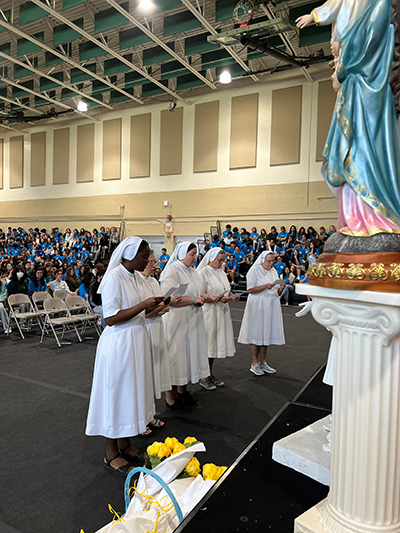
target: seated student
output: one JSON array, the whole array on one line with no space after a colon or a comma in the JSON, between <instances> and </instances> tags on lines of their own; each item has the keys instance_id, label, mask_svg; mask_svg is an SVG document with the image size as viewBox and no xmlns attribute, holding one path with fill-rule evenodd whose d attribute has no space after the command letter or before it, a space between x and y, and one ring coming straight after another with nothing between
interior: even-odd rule
<instances>
[{"instance_id":1,"label":"seated student","mask_svg":"<svg viewBox=\"0 0 400 533\"><path fill-rule=\"evenodd\" d=\"M11 278L7 286L8 296L15 294L24 294L29 296L29 291L28 282L29 280L26 274L25 268L21 265L16 265L12 271Z\"/></svg>"},{"instance_id":2,"label":"seated student","mask_svg":"<svg viewBox=\"0 0 400 533\"><path fill-rule=\"evenodd\" d=\"M317 262L319 254L319 249L315 247L315 245L312 241L309 248L306 252L306 258L308 263L308 267L312 264L316 262Z\"/></svg>"},{"instance_id":3,"label":"seated student","mask_svg":"<svg viewBox=\"0 0 400 533\"><path fill-rule=\"evenodd\" d=\"M44 269L40 268L36 268L34 272L32 278L29 283L29 288L30 296L35 293L38 292L42 292L47 290L47 284L44 275Z\"/></svg>"},{"instance_id":4,"label":"seated student","mask_svg":"<svg viewBox=\"0 0 400 533\"><path fill-rule=\"evenodd\" d=\"M235 285L235 280L238 273L237 271L238 269L238 265L233 255L231 253L228 257L228 261L226 264L226 269L225 271L229 280L230 280L231 285Z\"/></svg>"},{"instance_id":5,"label":"seated student","mask_svg":"<svg viewBox=\"0 0 400 533\"><path fill-rule=\"evenodd\" d=\"M290 257L295 246L295 242L296 242L292 235L288 235L287 239L284 243L284 246L286 250L286 254L289 258Z\"/></svg>"},{"instance_id":6,"label":"seated student","mask_svg":"<svg viewBox=\"0 0 400 533\"><path fill-rule=\"evenodd\" d=\"M196 269L198 267L204 256L203 254L199 253L196 260L194 264L194 268Z\"/></svg>"},{"instance_id":7,"label":"seated student","mask_svg":"<svg viewBox=\"0 0 400 533\"><path fill-rule=\"evenodd\" d=\"M101 296L102 295L97 292L105 273L105 269L98 269L94 282L90 285L89 292L89 302L95 313L100 315L100 319L102 327L105 328L106 324L103 316L103 312Z\"/></svg>"},{"instance_id":8,"label":"seated student","mask_svg":"<svg viewBox=\"0 0 400 533\"><path fill-rule=\"evenodd\" d=\"M257 231L256 227L252 227L251 230L250 234L250 238L253 242L253 246L255 247L259 237L259 235Z\"/></svg>"},{"instance_id":9,"label":"seated student","mask_svg":"<svg viewBox=\"0 0 400 533\"><path fill-rule=\"evenodd\" d=\"M159 258L159 267L161 271L163 270L170 257L167 253L167 252L166 248L162 248L162 253Z\"/></svg>"},{"instance_id":10,"label":"seated student","mask_svg":"<svg viewBox=\"0 0 400 533\"><path fill-rule=\"evenodd\" d=\"M275 246L275 250L274 250L277 255L277 256L281 256L283 261L286 263L289 259L286 254L286 249L284 245L279 241L278 240Z\"/></svg>"},{"instance_id":11,"label":"seated student","mask_svg":"<svg viewBox=\"0 0 400 533\"><path fill-rule=\"evenodd\" d=\"M75 273L79 279L82 279L82 274L81 267L83 266L83 262L79 259L77 259L76 262L76 266Z\"/></svg>"},{"instance_id":12,"label":"seated student","mask_svg":"<svg viewBox=\"0 0 400 533\"><path fill-rule=\"evenodd\" d=\"M311 241L308 239L306 234L304 232L298 240L297 238L297 243L299 243L301 248L305 249L306 251L309 247Z\"/></svg>"},{"instance_id":13,"label":"seated student","mask_svg":"<svg viewBox=\"0 0 400 533\"><path fill-rule=\"evenodd\" d=\"M9 321L7 312L4 306L7 298L7 289L5 279L7 275L7 271L4 267L0 271L0 319L5 333L11 333L12 330L9 326Z\"/></svg>"},{"instance_id":14,"label":"seated student","mask_svg":"<svg viewBox=\"0 0 400 533\"><path fill-rule=\"evenodd\" d=\"M235 237L239 239L240 236L238 227L234 226L236 227L232 228L232 237L235 238Z\"/></svg>"},{"instance_id":15,"label":"seated student","mask_svg":"<svg viewBox=\"0 0 400 533\"><path fill-rule=\"evenodd\" d=\"M79 288L80 283L80 279L76 276L74 266L70 265L71 266L68 266L66 270L65 281L67 284L70 292L76 292Z\"/></svg>"},{"instance_id":16,"label":"seated student","mask_svg":"<svg viewBox=\"0 0 400 533\"><path fill-rule=\"evenodd\" d=\"M227 246L226 253L231 254L235 254L236 245L234 241L232 239L232 241L228 247Z\"/></svg>"},{"instance_id":17,"label":"seated student","mask_svg":"<svg viewBox=\"0 0 400 533\"><path fill-rule=\"evenodd\" d=\"M305 269L305 262L298 249L294 248L291 258L291 263L294 268L296 272L296 277L299 278Z\"/></svg>"},{"instance_id":18,"label":"seated student","mask_svg":"<svg viewBox=\"0 0 400 533\"><path fill-rule=\"evenodd\" d=\"M232 225L228 224L225 226L225 230L226 231L222 232L222 238L225 239L228 235L229 231L232 235L231 226Z\"/></svg>"},{"instance_id":19,"label":"seated student","mask_svg":"<svg viewBox=\"0 0 400 533\"><path fill-rule=\"evenodd\" d=\"M294 274L291 272L289 267L285 266L284 270L280 276L279 277L286 282L284 289L281 295L281 299L286 301L285 306L288 306L289 298L289 292L294 290L294 286L295 278Z\"/></svg>"},{"instance_id":20,"label":"seated student","mask_svg":"<svg viewBox=\"0 0 400 533\"><path fill-rule=\"evenodd\" d=\"M243 250L241 250L245 253L245 257L246 263L247 265L251 265L253 264L254 256L254 251L251 242L247 242L244 246Z\"/></svg>"},{"instance_id":21,"label":"seated student","mask_svg":"<svg viewBox=\"0 0 400 533\"><path fill-rule=\"evenodd\" d=\"M65 290L69 292L70 294L69 288L66 282L62 280L63 275L64 273L62 269L58 270L56 270L54 274L54 278L49 284L49 289L52 295L55 291L60 290Z\"/></svg>"},{"instance_id":22,"label":"seated student","mask_svg":"<svg viewBox=\"0 0 400 533\"><path fill-rule=\"evenodd\" d=\"M329 231L327 232L327 236L331 236L333 234L337 232L335 231L337 231L335 226L334 225L330 225L329 227Z\"/></svg>"},{"instance_id":23,"label":"seated student","mask_svg":"<svg viewBox=\"0 0 400 533\"><path fill-rule=\"evenodd\" d=\"M321 226L319 229L319 234L321 239L323 239L326 235L326 231L325 227Z\"/></svg>"},{"instance_id":24,"label":"seated student","mask_svg":"<svg viewBox=\"0 0 400 533\"><path fill-rule=\"evenodd\" d=\"M263 228L262 227L257 243L257 250L258 252L265 251L268 249L267 246L268 236L265 229Z\"/></svg>"},{"instance_id":25,"label":"seated student","mask_svg":"<svg viewBox=\"0 0 400 533\"><path fill-rule=\"evenodd\" d=\"M313 240L314 236L316 232L314 228L311 226L309 227L308 227L307 231L307 235L308 239Z\"/></svg>"},{"instance_id":26,"label":"seated student","mask_svg":"<svg viewBox=\"0 0 400 533\"><path fill-rule=\"evenodd\" d=\"M298 236L297 229L295 225L291 225L288 234L288 236L292 236L294 243L297 240Z\"/></svg>"},{"instance_id":27,"label":"seated student","mask_svg":"<svg viewBox=\"0 0 400 533\"><path fill-rule=\"evenodd\" d=\"M287 233L285 227L283 226L280 227L280 231L277 235L276 240L280 242L286 241L287 237Z\"/></svg>"},{"instance_id":28,"label":"seated student","mask_svg":"<svg viewBox=\"0 0 400 533\"><path fill-rule=\"evenodd\" d=\"M276 261L274 267L278 274L280 276L284 270L286 266L286 265L283 261L282 256L277 256Z\"/></svg>"},{"instance_id":29,"label":"seated student","mask_svg":"<svg viewBox=\"0 0 400 533\"><path fill-rule=\"evenodd\" d=\"M223 239L226 245L226 246L230 246L231 242L233 241L232 232L230 231L228 231L226 237Z\"/></svg>"},{"instance_id":30,"label":"seated student","mask_svg":"<svg viewBox=\"0 0 400 533\"><path fill-rule=\"evenodd\" d=\"M238 243L235 247L235 251L233 255L237 263L240 276L244 277L246 270L246 258L245 254L240 248L240 247Z\"/></svg>"},{"instance_id":31,"label":"seated student","mask_svg":"<svg viewBox=\"0 0 400 533\"><path fill-rule=\"evenodd\" d=\"M82 297L86 300L88 300L89 296L89 292L90 286L94 281L94 277L93 273L89 270L87 270L82 279L82 281L79 287L78 291L78 295Z\"/></svg>"},{"instance_id":32,"label":"seated student","mask_svg":"<svg viewBox=\"0 0 400 533\"><path fill-rule=\"evenodd\" d=\"M250 237L250 233L246 231L243 236L242 239L241 244L242 242L242 250L244 250L244 247L249 243L253 248L253 241Z\"/></svg>"},{"instance_id":33,"label":"seated student","mask_svg":"<svg viewBox=\"0 0 400 533\"><path fill-rule=\"evenodd\" d=\"M213 238L213 240L210 246L210 248L218 247L219 245L220 239L218 235L214 235Z\"/></svg>"}]
</instances>

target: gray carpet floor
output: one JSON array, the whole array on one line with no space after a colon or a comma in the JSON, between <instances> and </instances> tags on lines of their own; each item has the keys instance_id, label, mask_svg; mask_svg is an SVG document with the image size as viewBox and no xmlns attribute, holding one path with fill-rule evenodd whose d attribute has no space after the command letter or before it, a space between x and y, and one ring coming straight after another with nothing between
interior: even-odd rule
<instances>
[{"instance_id":1,"label":"gray carpet floor","mask_svg":"<svg viewBox=\"0 0 400 533\"><path fill-rule=\"evenodd\" d=\"M23 341L14 330L10 338L0 335L0 473L0 533L81 533L93 533L111 520L108 504L120 512L124 512L123 490L124 480L102 466L104 443L102 438L86 437L84 433L96 346L96 338L79 343L70 335L71 344L58 348L53 337L48 335L40 346L38 334L31 334ZM267 362L277 369L277 374L258 377L249 372L250 362L249 347L238 344L235 357L214 362L214 374L225 382L225 386L214 391L207 391L193 384L191 390L198 400L198 405L191 413L178 416L164 411L164 401L157 401L158 413L166 423L166 428L149 439L133 438L133 444L142 449L156 440L171 436L183 439L187 436L194 436L205 443L207 451L198 457L201 463L212 462L222 465L229 465L279 410L299 392L314 373L326 361L331 335L308 315L300 319L294 317L296 307L282 307L287 345L269 347ZM237 337L245 303L240 302L231 304L234 332Z\"/></svg>"}]
</instances>

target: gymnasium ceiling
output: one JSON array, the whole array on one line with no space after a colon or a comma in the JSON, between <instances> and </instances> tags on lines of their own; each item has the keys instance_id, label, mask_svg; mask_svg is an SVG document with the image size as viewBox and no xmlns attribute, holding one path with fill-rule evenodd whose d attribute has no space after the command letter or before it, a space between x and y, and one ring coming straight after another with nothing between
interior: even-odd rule
<instances>
[{"instance_id":1,"label":"gymnasium ceiling","mask_svg":"<svg viewBox=\"0 0 400 533\"><path fill-rule=\"evenodd\" d=\"M299 68L279 57L243 46L238 39L233 45L225 46L210 42L207 37L239 28L233 16L236 0L153 0L154 8L146 12L138 6L139 0L0 0L0 122L3 127L18 129L22 127L18 121L53 113L77 112L76 107L81 99L88 104L88 110L84 115L94 118L100 109L112 109L124 102L138 106L161 98L171 102L187 102L191 91L200 86L212 91L219 87L219 75L224 69L230 70L233 80L247 78L256 84L265 76L288 69ZM294 19L322 3L297 0L278 0L274 2L256 3L254 16L251 25L269 22L263 29L250 32L251 37L278 52L300 57L300 61L329 61L330 27L310 27L300 32L294 27ZM306 67L301 68L306 79L313 81Z\"/></svg>"}]
</instances>

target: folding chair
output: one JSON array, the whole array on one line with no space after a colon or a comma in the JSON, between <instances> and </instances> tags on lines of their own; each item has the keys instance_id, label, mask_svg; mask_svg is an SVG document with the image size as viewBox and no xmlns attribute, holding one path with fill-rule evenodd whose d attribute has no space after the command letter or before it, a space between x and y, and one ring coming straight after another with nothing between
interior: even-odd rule
<instances>
[{"instance_id":1,"label":"folding chair","mask_svg":"<svg viewBox=\"0 0 400 533\"><path fill-rule=\"evenodd\" d=\"M20 322L24 322L27 323L26 328L29 332L32 327L35 318L43 335L43 329L41 319L41 313L35 310L30 299L28 295L22 294L15 294L8 297L8 302L10 310L9 319L10 317L10 325L13 318L15 322L22 338L25 339L25 337L20 326ZM25 307L25 311L21 311L20 305Z\"/></svg>"},{"instance_id":2,"label":"folding chair","mask_svg":"<svg viewBox=\"0 0 400 533\"><path fill-rule=\"evenodd\" d=\"M94 313L89 304L83 297L76 295L78 296L68 296L65 301L66 304L71 316L75 318L76 317L82 321L83 325L81 333L83 334L86 330L87 326L90 325L94 327L99 337L101 336L101 331L98 325L98 321L101 315Z\"/></svg>"},{"instance_id":3,"label":"folding chair","mask_svg":"<svg viewBox=\"0 0 400 533\"><path fill-rule=\"evenodd\" d=\"M61 289L54 291L53 296L54 298L58 298L64 301L70 295L69 291Z\"/></svg>"},{"instance_id":4,"label":"folding chair","mask_svg":"<svg viewBox=\"0 0 400 533\"><path fill-rule=\"evenodd\" d=\"M71 344L71 342L64 341L61 343L56 332L61 333L61 339L64 339L65 332L71 328L74 329L79 341L82 342L81 337L77 329L77 325L81 323L80 319L76 317L71 317L68 309L64 301L58 298L49 298L44 301L44 309L46 313L46 323L50 326L59 347L63 344ZM40 343L42 343L44 334L44 330L43 329Z\"/></svg>"},{"instance_id":5,"label":"folding chair","mask_svg":"<svg viewBox=\"0 0 400 533\"><path fill-rule=\"evenodd\" d=\"M36 292L32 294L32 299L34 310L39 313L40 313L42 322L42 325L45 330L45 333L47 333L46 320L46 312L44 309L43 305L45 300L53 297L51 295L48 291L43 291L41 292Z\"/></svg>"}]
</instances>

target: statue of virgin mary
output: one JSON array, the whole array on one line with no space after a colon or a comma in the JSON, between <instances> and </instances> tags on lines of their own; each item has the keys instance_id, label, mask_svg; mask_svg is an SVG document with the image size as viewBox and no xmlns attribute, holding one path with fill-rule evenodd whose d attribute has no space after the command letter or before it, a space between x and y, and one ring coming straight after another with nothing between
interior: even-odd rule
<instances>
[{"instance_id":1,"label":"statue of virgin mary","mask_svg":"<svg viewBox=\"0 0 400 533\"><path fill-rule=\"evenodd\" d=\"M334 79L337 85L337 99L323 155L322 173L328 185L337 190L338 206L338 223L341 233L356 236L368 236L380 233L400 233L400 157L396 115L390 81L395 42L394 29L391 23L391 0L329 0L310 14L297 19L297 25L301 28L313 22L323 25L332 24L332 40L338 44L338 54Z\"/></svg>"}]
</instances>

